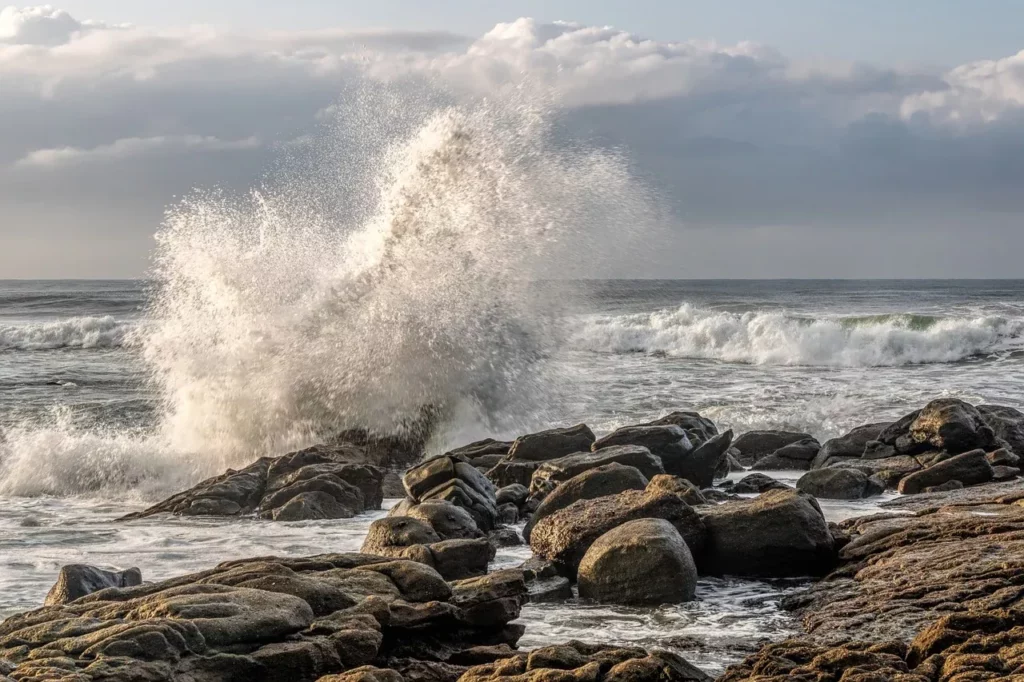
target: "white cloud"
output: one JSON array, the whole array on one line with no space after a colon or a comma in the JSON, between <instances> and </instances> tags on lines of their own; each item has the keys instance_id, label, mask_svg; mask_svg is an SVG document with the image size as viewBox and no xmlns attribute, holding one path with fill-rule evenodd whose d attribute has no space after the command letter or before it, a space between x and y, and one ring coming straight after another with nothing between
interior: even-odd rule
<instances>
[{"instance_id":1,"label":"white cloud","mask_svg":"<svg viewBox=\"0 0 1024 682\"><path fill-rule=\"evenodd\" d=\"M111 143L90 148L66 147L33 150L14 164L21 167L52 168L99 161L115 161L134 157L173 153L254 149L261 146L260 139L253 137L237 140L223 140L210 136L185 135L181 136L160 136L144 138L122 138Z\"/></svg>"},{"instance_id":2,"label":"white cloud","mask_svg":"<svg viewBox=\"0 0 1024 682\"><path fill-rule=\"evenodd\" d=\"M1006 116L1019 113L1024 105L1024 50L1014 55L995 60L983 60L962 65L945 75L943 88L910 95L903 104L901 112L906 119L924 113L938 122L960 125L974 125L994 122Z\"/></svg>"},{"instance_id":3,"label":"white cloud","mask_svg":"<svg viewBox=\"0 0 1024 682\"><path fill-rule=\"evenodd\" d=\"M0 10L0 43L19 45L37 45L52 46L68 43L76 34L96 29L122 28L127 26L112 27L101 22L91 21L80 22L67 12L48 5L20 8L11 5Z\"/></svg>"}]
</instances>

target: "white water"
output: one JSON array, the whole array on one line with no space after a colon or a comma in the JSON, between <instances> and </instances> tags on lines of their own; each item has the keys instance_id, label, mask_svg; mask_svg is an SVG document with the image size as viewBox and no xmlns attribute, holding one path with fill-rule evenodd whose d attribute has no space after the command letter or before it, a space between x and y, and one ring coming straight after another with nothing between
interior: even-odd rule
<instances>
[{"instance_id":1,"label":"white water","mask_svg":"<svg viewBox=\"0 0 1024 682\"><path fill-rule=\"evenodd\" d=\"M570 345L579 350L616 353L640 352L664 354L672 357L710 359L746 364L832 367L873 367L952 362L1024 348L1024 318L1010 318L999 315L966 316L926 319L910 315L883 315L863 317L838 317L818 319L788 315L783 312L748 311L740 313L703 309L684 304L678 308L646 313L613 316L595 315L583 319L573 331Z\"/></svg>"},{"instance_id":2,"label":"white water","mask_svg":"<svg viewBox=\"0 0 1024 682\"><path fill-rule=\"evenodd\" d=\"M131 328L130 324L116 319L110 315L100 317L73 317L54 321L12 325L0 325L0 351L21 350L27 351L40 350L51 350L67 348L89 349L102 348L115 348L122 345Z\"/></svg>"}]
</instances>

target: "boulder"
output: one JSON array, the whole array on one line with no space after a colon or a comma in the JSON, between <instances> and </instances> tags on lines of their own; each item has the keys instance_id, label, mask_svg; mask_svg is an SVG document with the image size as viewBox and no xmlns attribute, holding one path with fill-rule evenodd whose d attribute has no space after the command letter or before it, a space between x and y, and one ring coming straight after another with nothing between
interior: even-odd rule
<instances>
[{"instance_id":1,"label":"boulder","mask_svg":"<svg viewBox=\"0 0 1024 682\"><path fill-rule=\"evenodd\" d=\"M849 500L865 498L882 494L886 487L884 481L858 470L846 468L813 469L802 476L796 483L796 489L818 498Z\"/></svg>"},{"instance_id":2,"label":"boulder","mask_svg":"<svg viewBox=\"0 0 1024 682\"><path fill-rule=\"evenodd\" d=\"M413 504L403 511L403 515L419 520L430 526L441 540L478 538L484 535L478 527L471 514L461 507L457 506L446 500L433 499L417 504Z\"/></svg>"},{"instance_id":3,"label":"boulder","mask_svg":"<svg viewBox=\"0 0 1024 682\"><path fill-rule=\"evenodd\" d=\"M700 556L704 542L704 526L697 514L680 495L659 490L644 491L628 490L619 494L578 501L542 519L533 527L530 537L530 545L536 555L555 564L563 575L574 579L580 562L592 544L605 533L629 521L645 518L655 518L667 520L678 530L694 556Z\"/></svg>"},{"instance_id":4,"label":"boulder","mask_svg":"<svg viewBox=\"0 0 1024 682\"><path fill-rule=\"evenodd\" d=\"M655 476L646 487L648 491L653 491L658 490L673 493L682 496L685 501L692 506L708 503L706 499L699 488L689 481L681 477L664 474Z\"/></svg>"},{"instance_id":5,"label":"boulder","mask_svg":"<svg viewBox=\"0 0 1024 682\"><path fill-rule=\"evenodd\" d=\"M529 597L529 603L541 603L565 601L574 598L570 580L564 576L556 576L534 579L528 583Z\"/></svg>"},{"instance_id":6,"label":"boulder","mask_svg":"<svg viewBox=\"0 0 1024 682\"><path fill-rule=\"evenodd\" d=\"M908 414L881 432L878 438L879 443L893 447L897 454L915 455L930 451L945 451L955 455L975 449L993 450L997 447L995 434L992 428L986 424L979 410L970 404L956 398L943 398L932 401L919 411Z\"/></svg>"},{"instance_id":7,"label":"boulder","mask_svg":"<svg viewBox=\"0 0 1024 682\"><path fill-rule=\"evenodd\" d=\"M1021 475L1021 469L1017 467L1003 466L993 466L993 481L1002 482L1012 480Z\"/></svg>"},{"instance_id":8,"label":"boulder","mask_svg":"<svg viewBox=\"0 0 1024 682\"><path fill-rule=\"evenodd\" d=\"M912 473L900 480L898 489L901 494L913 494L923 492L925 488L938 486L953 480L959 481L965 486L975 485L991 481L995 475L991 465L987 460L985 451L979 449L960 454L944 460L925 469Z\"/></svg>"},{"instance_id":9,"label":"boulder","mask_svg":"<svg viewBox=\"0 0 1024 682\"><path fill-rule=\"evenodd\" d=\"M541 502L524 529L524 538L529 541L532 528L542 519L576 502L615 494L628 490L642 490L648 486L648 480L637 468L613 462L584 471L558 486Z\"/></svg>"},{"instance_id":10,"label":"boulder","mask_svg":"<svg viewBox=\"0 0 1024 682\"><path fill-rule=\"evenodd\" d=\"M107 588L136 586L142 583L141 571L136 567L120 571L111 571L84 564L71 564L61 567L56 582L47 595L44 602L47 606L66 604L87 595Z\"/></svg>"},{"instance_id":11,"label":"boulder","mask_svg":"<svg viewBox=\"0 0 1024 682\"><path fill-rule=\"evenodd\" d=\"M1011 407L992 405L978 405L977 409L985 423L992 429L997 439L1005 443L1013 453L1019 456L1024 456L1024 412Z\"/></svg>"},{"instance_id":12,"label":"boulder","mask_svg":"<svg viewBox=\"0 0 1024 682\"><path fill-rule=\"evenodd\" d=\"M521 436L515 440L508 454L508 459L514 461L545 461L559 458L576 452L589 451L592 445L596 439L592 431L584 424L579 424L573 427L552 429L536 433Z\"/></svg>"},{"instance_id":13,"label":"boulder","mask_svg":"<svg viewBox=\"0 0 1024 682\"><path fill-rule=\"evenodd\" d=\"M791 487L767 475L760 473L753 473L748 475L733 485L725 488L728 492L736 494L759 494L769 490L782 489L791 489Z\"/></svg>"},{"instance_id":14,"label":"boulder","mask_svg":"<svg viewBox=\"0 0 1024 682\"><path fill-rule=\"evenodd\" d=\"M487 438L452 450L446 453L448 456L460 457L472 462L482 457L493 456L506 456L512 447L512 442L506 441L498 441L491 438Z\"/></svg>"},{"instance_id":15,"label":"boulder","mask_svg":"<svg viewBox=\"0 0 1024 682\"><path fill-rule=\"evenodd\" d=\"M654 476L665 472L661 461L642 446L627 446L609 446L596 452L579 453L543 463L534 474L530 486L531 495L539 499L543 498L560 484L588 470L614 463L635 468L648 480Z\"/></svg>"},{"instance_id":16,"label":"boulder","mask_svg":"<svg viewBox=\"0 0 1024 682\"><path fill-rule=\"evenodd\" d=\"M495 528L497 517L497 504L495 487L485 475L462 458L442 455L409 470L403 478L403 484L409 498L420 503L430 500L443 500L465 509L472 517L480 530L487 531Z\"/></svg>"},{"instance_id":17,"label":"boulder","mask_svg":"<svg viewBox=\"0 0 1024 682\"><path fill-rule=\"evenodd\" d=\"M789 444L812 438L810 434L804 433L772 430L757 430L744 433L734 440L731 447L735 451L734 455L739 463L745 467L751 467L762 458Z\"/></svg>"},{"instance_id":18,"label":"boulder","mask_svg":"<svg viewBox=\"0 0 1024 682\"><path fill-rule=\"evenodd\" d=\"M786 445L776 450L772 453L759 459L752 467L756 470L807 470L811 468L811 464L820 450L820 445L815 438L806 438Z\"/></svg>"},{"instance_id":19,"label":"boulder","mask_svg":"<svg viewBox=\"0 0 1024 682\"><path fill-rule=\"evenodd\" d=\"M361 551L365 553L383 555L389 547L409 547L415 545L423 545L442 541L440 537L429 524L421 520L406 516L391 516L375 521L370 525L363 543Z\"/></svg>"},{"instance_id":20,"label":"boulder","mask_svg":"<svg viewBox=\"0 0 1024 682\"><path fill-rule=\"evenodd\" d=\"M518 484L511 484L498 489L496 495L496 500L499 505L508 504L512 504L519 508L524 504L529 496L529 490L526 485Z\"/></svg>"},{"instance_id":21,"label":"boulder","mask_svg":"<svg viewBox=\"0 0 1024 682\"><path fill-rule=\"evenodd\" d=\"M528 488L534 473L540 466L541 462L532 462L511 461L506 458L495 465L484 473L496 488L503 488L512 485L521 485Z\"/></svg>"},{"instance_id":22,"label":"boulder","mask_svg":"<svg viewBox=\"0 0 1024 682\"><path fill-rule=\"evenodd\" d=\"M1016 467L1020 464L1021 459L1018 455L1006 448L1001 448L987 454L988 461L994 466L1001 466Z\"/></svg>"},{"instance_id":23,"label":"boulder","mask_svg":"<svg viewBox=\"0 0 1024 682\"><path fill-rule=\"evenodd\" d=\"M677 461L682 459L694 449L694 445L690 441L686 433L681 427L674 425L661 425L659 426L629 426L620 428L594 442L591 449L595 452L607 447L619 445L638 445L646 448L654 455L660 458L667 471Z\"/></svg>"},{"instance_id":24,"label":"boulder","mask_svg":"<svg viewBox=\"0 0 1024 682\"><path fill-rule=\"evenodd\" d=\"M810 468L815 469L824 467L835 461L861 458L869 442L877 441L881 432L890 426L893 422L878 422L857 427L842 436L825 441L811 463Z\"/></svg>"},{"instance_id":25,"label":"boulder","mask_svg":"<svg viewBox=\"0 0 1024 682\"><path fill-rule=\"evenodd\" d=\"M702 444L720 432L714 422L702 416L696 411L675 411L665 416L642 425L647 426L674 425L683 428L691 441L696 445Z\"/></svg>"},{"instance_id":26,"label":"boulder","mask_svg":"<svg viewBox=\"0 0 1024 682\"><path fill-rule=\"evenodd\" d=\"M697 571L690 551L675 527L664 519L639 519L622 524L601 536L589 547L581 562L578 571L579 594L581 598L606 603L633 605L651 605L692 601L695 597Z\"/></svg>"},{"instance_id":27,"label":"boulder","mask_svg":"<svg viewBox=\"0 0 1024 682\"><path fill-rule=\"evenodd\" d=\"M826 574L836 563L836 551L827 522L814 498L794 490L771 490L754 499L730 502L700 508L707 535L704 553L694 553L701 572L713 575L733 575L763 578L817 576Z\"/></svg>"},{"instance_id":28,"label":"boulder","mask_svg":"<svg viewBox=\"0 0 1024 682\"><path fill-rule=\"evenodd\" d=\"M350 518L356 514L351 507L342 505L336 497L326 492L312 490L308 492L302 492L296 495L283 504L261 515L264 518L270 518L275 521L285 522Z\"/></svg>"}]
</instances>

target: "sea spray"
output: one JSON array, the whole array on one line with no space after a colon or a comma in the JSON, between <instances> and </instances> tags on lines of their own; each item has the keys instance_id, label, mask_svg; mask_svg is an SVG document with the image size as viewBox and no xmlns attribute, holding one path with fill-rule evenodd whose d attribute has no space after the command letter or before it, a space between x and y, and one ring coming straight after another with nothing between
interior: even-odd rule
<instances>
[{"instance_id":1,"label":"sea spray","mask_svg":"<svg viewBox=\"0 0 1024 682\"><path fill-rule=\"evenodd\" d=\"M10 431L0 459L0 492L73 494L110 488L176 486L268 454L278 454L352 427L393 434L428 409L441 418L434 445L442 448L446 439L514 431L550 418L546 408L571 388L572 378L546 368L544 361L561 343L559 318L572 289L543 281L586 274L612 243L620 256L651 217L650 196L632 179L621 154L555 138L550 110L520 101L487 101L453 105L414 88L412 100L394 90L342 99L324 136L296 147L257 190L240 196L220 189L195 191L170 209L157 237L149 307L129 342L145 363L160 403L160 423L144 434L69 431L59 423ZM50 449L42 459L31 451L41 445Z\"/></svg>"}]
</instances>

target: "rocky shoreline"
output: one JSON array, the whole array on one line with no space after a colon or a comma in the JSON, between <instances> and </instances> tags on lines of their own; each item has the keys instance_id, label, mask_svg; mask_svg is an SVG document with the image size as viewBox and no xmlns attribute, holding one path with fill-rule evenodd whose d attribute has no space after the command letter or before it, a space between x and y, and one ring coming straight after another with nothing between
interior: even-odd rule
<instances>
[{"instance_id":1,"label":"rocky shoreline","mask_svg":"<svg viewBox=\"0 0 1024 682\"><path fill-rule=\"evenodd\" d=\"M821 578L782 604L802 618L805 635L765 646L721 675L720 680L955 680L1024 679L1024 484L1017 466L1024 451L1024 412L940 398L892 423L867 424L824 444L804 433L770 431L733 435L695 412L677 412L597 438L585 424L526 435L511 442L483 440L415 465L418 444L399 439L335 438L331 443L273 458L209 479L123 521L164 513L194 516L256 516L273 521L341 519L380 507L394 472L402 471L402 501L369 527L361 552L297 558L265 557L229 562L209 570L155 583L142 583L138 572L108 573L87 567L67 567L43 607L0 622L0 681L271 680L346 682L625 680L629 682L711 680L709 676L669 651L570 642L527 652L516 649L524 628L515 622L527 602L579 600L643 607L692 601L700 577ZM887 491L903 493L882 505L893 511L836 523L827 522L817 499L864 499ZM497 549L527 542L534 557L516 569L487 571ZM792 488L763 473L781 469L807 471ZM723 480L727 474L749 470L739 481Z\"/></svg>"}]
</instances>

